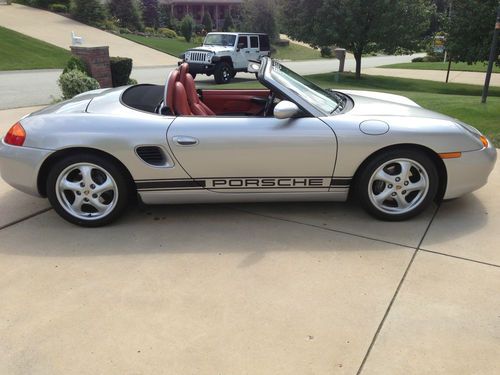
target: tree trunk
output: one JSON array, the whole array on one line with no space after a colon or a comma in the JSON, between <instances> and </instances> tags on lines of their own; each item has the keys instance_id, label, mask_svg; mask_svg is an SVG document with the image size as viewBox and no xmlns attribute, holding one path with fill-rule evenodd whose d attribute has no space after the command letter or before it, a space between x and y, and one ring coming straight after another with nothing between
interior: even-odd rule
<instances>
[{"instance_id":1,"label":"tree trunk","mask_svg":"<svg viewBox=\"0 0 500 375\"><path fill-rule=\"evenodd\" d=\"M356 63L356 79L360 79L361 77L361 65L362 51L356 51L354 52L354 56Z\"/></svg>"}]
</instances>

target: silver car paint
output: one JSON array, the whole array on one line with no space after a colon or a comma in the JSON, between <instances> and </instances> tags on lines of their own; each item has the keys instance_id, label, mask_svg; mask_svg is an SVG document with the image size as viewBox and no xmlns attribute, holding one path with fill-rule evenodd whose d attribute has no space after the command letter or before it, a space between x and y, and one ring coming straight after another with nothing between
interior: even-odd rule
<instances>
[{"instance_id":1,"label":"silver car paint","mask_svg":"<svg viewBox=\"0 0 500 375\"><path fill-rule=\"evenodd\" d=\"M445 198L453 198L478 188L485 183L496 159L496 150L491 146L484 149L477 136L451 118L423 109L409 99L395 95L362 91L345 91L354 101L354 108L344 114L327 117L296 93L280 87L284 95L317 118L285 120L241 117L227 118L180 117L162 116L129 108L119 101L124 88L97 91L81 95L71 100L34 113L20 121L28 134L24 147L0 144L0 170L4 179L16 188L38 196L36 181L39 169L45 159L57 151L79 147L97 149L114 156L126 166L136 181L145 181L225 177L308 176L324 178L324 188L310 192L285 189L270 192L238 191L201 189L181 191L155 191L144 189L138 192L146 203L169 203L272 200L346 200L349 186L330 186L327 178L351 178L361 163L375 152L389 146L401 144L415 144L424 146L437 153L463 151L463 158L444 160L449 175ZM139 145L157 145L162 148L171 162L165 167L154 167L143 162L134 151ZM382 121L388 124L390 130L380 136L361 133L360 124L368 120ZM175 146L172 141L177 134L199 138L199 144L191 148ZM277 87L271 76L271 64L266 64L261 70L271 84Z\"/></svg>"}]
</instances>

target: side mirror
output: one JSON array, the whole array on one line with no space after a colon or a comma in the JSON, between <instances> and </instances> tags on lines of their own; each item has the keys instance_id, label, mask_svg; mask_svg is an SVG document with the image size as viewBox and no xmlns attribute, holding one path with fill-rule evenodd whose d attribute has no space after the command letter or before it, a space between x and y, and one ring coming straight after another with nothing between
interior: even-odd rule
<instances>
[{"instance_id":1,"label":"side mirror","mask_svg":"<svg viewBox=\"0 0 500 375\"><path fill-rule=\"evenodd\" d=\"M299 107L294 103L292 102L283 100L275 106L274 111L274 117L278 119L287 119L292 118L297 115L300 111Z\"/></svg>"}]
</instances>

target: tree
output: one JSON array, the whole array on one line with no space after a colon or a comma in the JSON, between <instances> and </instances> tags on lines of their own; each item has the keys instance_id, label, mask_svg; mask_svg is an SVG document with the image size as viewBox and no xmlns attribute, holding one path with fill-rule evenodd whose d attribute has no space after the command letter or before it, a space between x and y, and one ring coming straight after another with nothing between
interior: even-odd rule
<instances>
[{"instance_id":1,"label":"tree","mask_svg":"<svg viewBox=\"0 0 500 375\"><path fill-rule=\"evenodd\" d=\"M470 64L488 60L493 33L493 28L496 19L498 0L454 0L452 11L447 29L448 34L446 47L453 61L461 61Z\"/></svg>"},{"instance_id":2,"label":"tree","mask_svg":"<svg viewBox=\"0 0 500 375\"><path fill-rule=\"evenodd\" d=\"M232 17L229 11L227 11L225 17L222 29L223 32L228 32L233 30L234 26L234 22Z\"/></svg>"},{"instance_id":3,"label":"tree","mask_svg":"<svg viewBox=\"0 0 500 375\"><path fill-rule=\"evenodd\" d=\"M159 12L158 8L159 8L158 0L142 0L142 18L145 25L146 26L155 28L158 27L159 21Z\"/></svg>"},{"instance_id":4,"label":"tree","mask_svg":"<svg viewBox=\"0 0 500 375\"><path fill-rule=\"evenodd\" d=\"M378 51L384 51L388 53L403 52L410 52L418 47L420 38L428 29L433 8L428 0L374 0L370 1L360 0L280 0L281 18L283 27L290 37L317 46L327 46L336 45L347 49L353 52L356 62L356 77L360 79L361 71L361 62L363 53Z\"/></svg>"},{"instance_id":5,"label":"tree","mask_svg":"<svg viewBox=\"0 0 500 375\"><path fill-rule=\"evenodd\" d=\"M143 28L139 9L135 0L110 0L109 4L109 8L111 15L117 18L120 25L122 27L128 28L132 30L142 30Z\"/></svg>"},{"instance_id":6,"label":"tree","mask_svg":"<svg viewBox=\"0 0 500 375\"><path fill-rule=\"evenodd\" d=\"M203 14L202 24L204 28L207 32L211 32L213 28L213 24L212 19L209 13L210 12L205 11L204 16Z\"/></svg>"},{"instance_id":7,"label":"tree","mask_svg":"<svg viewBox=\"0 0 500 375\"><path fill-rule=\"evenodd\" d=\"M194 20L191 15L188 14L183 18L181 22L180 29L181 33L187 42L190 42L191 40L194 28Z\"/></svg>"},{"instance_id":8,"label":"tree","mask_svg":"<svg viewBox=\"0 0 500 375\"><path fill-rule=\"evenodd\" d=\"M106 13L104 8L101 4L99 0L74 0L71 6L70 11L73 18L86 24L97 26L106 19Z\"/></svg>"},{"instance_id":9,"label":"tree","mask_svg":"<svg viewBox=\"0 0 500 375\"><path fill-rule=\"evenodd\" d=\"M276 0L244 0L242 7L242 27L249 32L256 32L267 33L272 41L277 40L279 36L277 22Z\"/></svg>"},{"instance_id":10,"label":"tree","mask_svg":"<svg viewBox=\"0 0 500 375\"><path fill-rule=\"evenodd\" d=\"M173 28L172 24L171 15L171 9L169 4L159 4L159 27L162 28Z\"/></svg>"}]
</instances>

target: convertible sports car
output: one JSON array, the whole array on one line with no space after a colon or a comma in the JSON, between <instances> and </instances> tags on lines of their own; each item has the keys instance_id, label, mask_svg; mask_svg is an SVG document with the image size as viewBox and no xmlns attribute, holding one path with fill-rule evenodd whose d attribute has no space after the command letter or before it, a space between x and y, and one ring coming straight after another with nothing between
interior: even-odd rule
<instances>
[{"instance_id":1,"label":"convertible sports car","mask_svg":"<svg viewBox=\"0 0 500 375\"><path fill-rule=\"evenodd\" d=\"M433 200L455 198L484 186L496 160L496 150L486 138L474 128L457 120L425 109L405 97L377 92L342 90L323 90L269 57L250 63L249 68L266 88L258 90L197 90L186 63L171 73L165 86L141 85L92 91L26 116L11 127L0 146L0 169L3 179L16 188L27 193L48 198L55 210L69 222L85 226L104 225L119 217L133 197L139 197L146 204L261 201L344 201L350 195L358 199L367 211L378 218L388 220L408 219L423 211Z\"/></svg>"}]
</instances>

